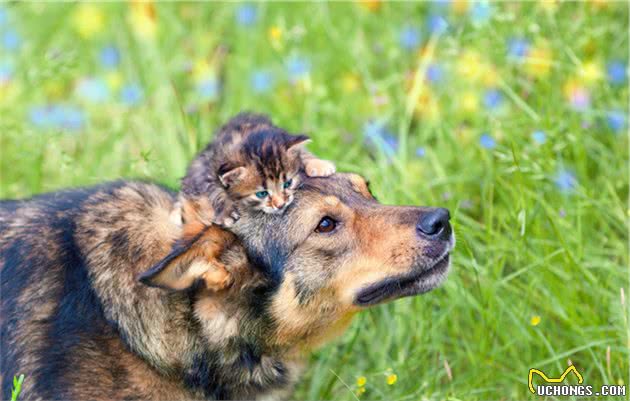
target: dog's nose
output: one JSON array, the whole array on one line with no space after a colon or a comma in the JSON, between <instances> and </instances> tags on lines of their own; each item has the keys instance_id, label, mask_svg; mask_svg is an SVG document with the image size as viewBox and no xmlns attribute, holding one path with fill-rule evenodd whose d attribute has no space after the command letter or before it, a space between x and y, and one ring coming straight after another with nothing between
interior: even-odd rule
<instances>
[{"instance_id":1,"label":"dog's nose","mask_svg":"<svg viewBox=\"0 0 630 401\"><path fill-rule=\"evenodd\" d=\"M430 239L446 239L450 234L450 223L449 225L450 215L448 209L442 208L438 208L422 214L416 226L417 230L424 236Z\"/></svg>"}]
</instances>

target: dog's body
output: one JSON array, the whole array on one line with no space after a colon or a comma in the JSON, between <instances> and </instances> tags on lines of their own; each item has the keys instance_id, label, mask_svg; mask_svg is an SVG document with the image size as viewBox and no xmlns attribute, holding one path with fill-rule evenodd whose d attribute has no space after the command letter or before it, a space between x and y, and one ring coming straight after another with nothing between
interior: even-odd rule
<instances>
[{"instance_id":1,"label":"dog's body","mask_svg":"<svg viewBox=\"0 0 630 401\"><path fill-rule=\"evenodd\" d=\"M381 206L372 198L362 178L352 175L336 175L330 178L308 179L284 216L242 216L230 234L212 225L199 235L209 241L221 240L225 249L220 259L234 278L233 286L225 293L215 293L197 284L178 292L144 286L137 280L140 275L153 277L156 263L162 272L175 240L182 237L182 226L175 212L176 194L148 183L120 182L96 188L53 193L25 201L5 201L0 206L1 342L2 399L8 397L13 375L26 374L22 399L106 400L123 399L252 399L288 397L300 373L303 358L314 347L341 333L357 310L376 303L428 291L440 283L445 275L453 239L447 220L441 217L439 231L427 216L435 216L434 209ZM194 259L182 274L201 279ZM329 215L335 218L334 231L329 231ZM178 255L190 252L188 244L178 251Z\"/></svg>"}]
</instances>

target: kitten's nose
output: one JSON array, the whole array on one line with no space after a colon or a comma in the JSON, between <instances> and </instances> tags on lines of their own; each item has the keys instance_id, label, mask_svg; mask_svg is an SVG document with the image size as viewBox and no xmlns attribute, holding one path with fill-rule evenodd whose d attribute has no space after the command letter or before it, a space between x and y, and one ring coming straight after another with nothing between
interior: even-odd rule
<instances>
[{"instance_id":1,"label":"kitten's nose","mask_svg":"<svg viewBox=\"0 0 630 401\"><path fill-rule=\"evenodd\" d=\"M281 209L284 207L285 203L284 199L283 199L280 197L272 197L271 201L272 205L275 209Z\"/></svg>"}]
</instances>

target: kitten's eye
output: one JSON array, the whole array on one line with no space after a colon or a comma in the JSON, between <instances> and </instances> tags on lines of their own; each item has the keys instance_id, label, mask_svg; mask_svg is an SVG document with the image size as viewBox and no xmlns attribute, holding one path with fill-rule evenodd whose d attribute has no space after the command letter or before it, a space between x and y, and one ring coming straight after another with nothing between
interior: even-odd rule
<instances>
[{"instance_id":1,"label":"kitten's eye","mask_svg":"<svg viewBox=\"0 0 630 401\"><path fill-rule=\"evenodd\" d=\"M286 189L290 187L292 183L292 179L287 180L283 185L283 188Z\"/></svg>"},{"instance_id":2,"label":"kitten's eye","mask_svg":"<svg viewBox=\"0 0 630 401\"><path fill-rule=\"evenodd\" d=\"M337 226L337 222L333 219L331 217L325 216L326 217L322 218L317 227L315 231L319 233L329 233L333 231L336 227Z\"/></svg>"},{"instance_id":3,"label":"kitten's eye","mask_svg":"<svg viewBox=\"0 0 630 401\"><path fill-rule=\"evenodd\" d=\"M268 191L259 191L254 194L260 199L263 199L267 197L269 195Z\"/></svg>"}]
</instances>

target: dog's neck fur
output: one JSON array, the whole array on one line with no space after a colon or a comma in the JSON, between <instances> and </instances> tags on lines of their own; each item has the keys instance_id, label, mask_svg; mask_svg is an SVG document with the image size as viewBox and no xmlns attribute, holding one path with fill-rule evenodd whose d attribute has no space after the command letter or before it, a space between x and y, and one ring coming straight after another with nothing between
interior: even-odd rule
<instances>
[{"instance_id":1,"label":"dog's neck fur","mask_svg":"<svg viewBox=\"0 0 630 401\"><path fill-rule=\"evenodd\" d=\"M128 347L165 376L178 377L194 398L215 399L243 398L252 399L267 395L282 399L288 396L301 371L303 353L290 346L285 347L270 343L273 336L272 324L259 299L268 289L264 280L251 280L257 273L252 271L241 247L230 249L224 255L224 264L233 267L241 266L241 272L249 277L240 281L242 288L224 297L209 296L200 289L169 293L161 289L147 287L137 282L137 275L167 254L171 243L181 235L181 228L172 217L171 211L174 207L174 196L164 191L149 192L142 187L143 197L134 198L133 189L125 189L130 200L126 210L109 207L105 201L102 209L104 225L99 225L90 219L79 223L85 234L79 238L85 249L92 249L85 257L90 271L115 268L124 274L93 276L93 286L102 304L107 320L115 325ZM107 240L113 233L123 229L126 242L124 251ZM137 213L137 210L146 210L146 219L135 221L120 219L127 213ZM132 251L140 247L153 250L148 257L139 257ZM121 228L115 226L122 221Z\"/></svg>"}]
</instances>

